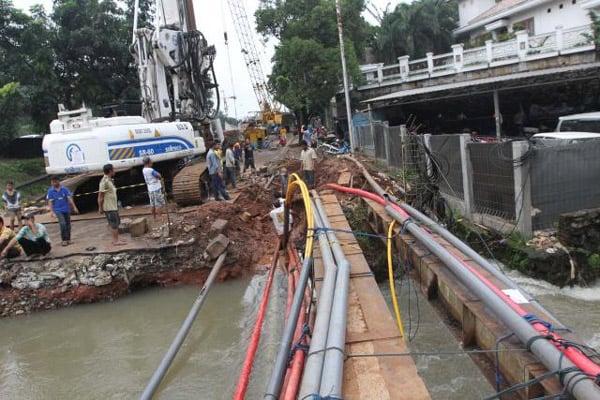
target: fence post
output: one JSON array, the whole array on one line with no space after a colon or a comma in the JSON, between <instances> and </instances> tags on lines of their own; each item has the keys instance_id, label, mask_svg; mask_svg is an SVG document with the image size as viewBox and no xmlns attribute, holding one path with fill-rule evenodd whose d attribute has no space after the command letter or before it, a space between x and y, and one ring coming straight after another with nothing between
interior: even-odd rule
<instances>
[{"instance_id":1,"label":"fence post","mask_svg":"<svg viewBox=\"0 0 600 400\"><path fill-rule=\"evenodd\" d=\"M473 192L473 175L470 157L468 149L468 145L471 141L469 134L460 134L460 148L461 164L464 201L464 216L472 220L474 199Z\"/></svg>"},{"instance_id":2,"label":"fence post","mask_svg":"<svg viewBox=\"0 0 600 400\"><path fill-rule=\"evenodd\" d=\"M430 153L432 152L431 143L431 134L424 134L423 136L424 140L424 144L427 149L428 149ZM431 176L433 172L433 166L432 161L428 154L426 156L427 172L428 176Z\"/></svg>"},{"instance_id":3,"label":"fence post","mask_svg":"<svg viewBox=\"0 0 600 400\"><path fill-rule=\"evenodd\" d=\"M463 67L463 51L464 51L462 42L458 44L455 44L451 46L453 51L453 61L455 69L458 72L462 71Z\"/></svg>"},{"instance_id":4,"label":"fence post","mask_svg":"<svg viewBox=\"0 0 600 400\"><path fill-rule=\"evenodd\" d=\"M398 58L401 79L404 80L408 79L409 73L409 57L410 56L407 55L399 57Z\"/></svg>"},{"instance_id":5,"label":"fence post","mask_svg":"<svg viewBox=\"0 0 600 400\"><path fill-rule=\"evenodd\" d=\"M400 129L401 157L401 164L403 172L405 170L406 150L407 134L407 130L406 125L402 124L401 126L400 124Z\"/></svg>"},{"instance_id":6,"label":"fence post","mask_svg":"<svg viewBox=\"0 0 600 400\"><path fill-rule=\"evenodd\" d=\"M380 84L383 80L383 68L384 64L383 63L379 63L377 66L377 80Z\"/></svg>"},{"instance_id":7,"label":"fence post","mask_svg":"<svg viewBox=\"0 0 600 400\"><path fill-rule=\"evenodd\" d=\"M491 64L493 60L493 44L492 40L487 40L485 41L486 53L486 57L488 64Z\"/></svg>"},{"instance_id":8,"label":"fence post","mask_svg":"<svg viewBox=\"0 0 600 400\"><path fill-rule=\"evenodd\" d=\"M531 193L530 176L529 172L530 166L528 160L522 162L516 163L514 169L514 182L515 206L516 228L524 238L530 238L532 235L532 216ZM521 160L523 156L527 153L529 146L528 142L524 141L517 141L512 142L513 160Z\"/></svg>"},{"instance_id":9,"label":"fence post","mask_svg":"<svg viewBox=\"0 0 600 400\"><path fill-rule=\"evenodd\" d=\"M517 33L516 31L517 49L517 53L520 60L523 61L525 60L529 47L528 36L528 32L526 31L518 31Z\"/></svg>"},{"instance_id":10,"label":"fence post","mask_svg":"<svg viewBox=\"0 0 600 400\"><path fill-rule=\"evenodd\" d=\"M388 167L391 166L391 154L390 139L389 122L384 120L383 124L384 140L386 159L386 163Z\"/></svg>"},{"instance_id":11,"label":"fence post","mask_svg":"<svg viewBox=\"0 0 600 400\"><path fill-rule=\"evenodd\" d=\"M433 54L432 52L428 52L426 53L427 63L428 73L431 75L433 72L434 67L433 58Z\"/></svg>"},{"instance_id":12,"label":"fence post","mask_svg":"<svg viewBox=\"0 0 600 400\"><path fill-rule=\"evenodd\" d=\"M563 49L563 26L557 26L556 29L556 47L558 52L560 53Z\"/></svg>"},{"instance_id":13,"label":"fence post","mask_svg":"<svg viewBox=\"0 0 600 400\"><path fill-rule=\"evenodd\" d=\"M375 143L375 131L373 121L371 105L369 102L368 107L369 129L370 129L371 140L375 148L376 148Z\"/></svg>"}]
</instances>

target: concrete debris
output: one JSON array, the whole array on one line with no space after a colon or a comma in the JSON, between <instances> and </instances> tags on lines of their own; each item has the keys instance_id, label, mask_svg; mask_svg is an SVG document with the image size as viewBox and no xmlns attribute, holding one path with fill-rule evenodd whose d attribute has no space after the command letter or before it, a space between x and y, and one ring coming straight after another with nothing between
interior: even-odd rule
<instances>
[{"instance_id":1,"label":"concrete debris","mask_svg":"<svg viewBox=\"0 0 600 400\"><path fill-rule=\"evenodd\" d=\"M139 237L144 235L148 230L148 226L147 219L144 217L134 219L129 227L129 232L132 237Z\"/></svg>"},{"instance_id":2,"label":"concrete debris","mask_svg":"<svg viewBox=\"0 0 600 400\"><path fill-rule=\"evenodd\" d=\"M222 234L220 234L216 237L210 241L205 251L208 256L208 259L212 261L219 257L226 249L229 244L229 238Z\"/></svg>"},{"instance_id":3,"label":"concrete debris","mask_svg":"<svg viewBox=\"0 0 600 400\"><path fill-rule=\"evenodd\" d=\"M190 232L196 228L194 225L191 225L185 224L183 228L183 230L185 233L189 233Z\"/></svg>"},{"instance_id":4,"label":"concrete debris","mask_svg":"<svg viewBox=\"0 0 600 400\"><path fill-rule=\"evenodd\" d=\"M211 240L215 238L219 235L225 232L226 229L228 224L228 221L223 219L218 219L213 222L213 223L209 229L208 234L209 239L211 239Z\"/></svg>"}]
</instances>

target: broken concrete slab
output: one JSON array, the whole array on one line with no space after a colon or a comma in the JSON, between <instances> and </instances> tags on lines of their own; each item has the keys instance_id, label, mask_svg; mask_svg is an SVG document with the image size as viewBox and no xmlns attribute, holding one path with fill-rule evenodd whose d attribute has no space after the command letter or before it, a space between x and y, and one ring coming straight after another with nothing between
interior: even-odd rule
<instances>
[{"instance_id":1,"label":"broken concrete slab","mask_svg":"<svg viewBox=\"0 0 600 400\"><path fill-rule=\"evenodd\" d=\"M129 232L132 237L136 237L143 236L148 230L148 225L147 220L145 217L141 217L132 221L129 227Z\"/></svg>"},{"instance_id":2,"label":"broken concrete slab","mask_svg":"<svg viewBox=\"0 0 600 400\"><path fill-rule=\"evenodd\" d=\"M208 234L209 239L213 239L215 238L220 234L224 233L227 227L228 223L228 221L223 219L218 219L213 222L213 223L209 229Z\"/></svg>"},{"instance_id":3,"label":"broken concrete slab","mask_svg":"<svg viewBox=\"0 0 600 400\"><path fill-rule=\"evenodd\" d=\"M208 256L209 260L213 260L219 257L225 250L229 244L230 241L229 238L222 234L220 234L209 242L208 246L207 246L205 251Z\"/></svg>"}]
</instances>

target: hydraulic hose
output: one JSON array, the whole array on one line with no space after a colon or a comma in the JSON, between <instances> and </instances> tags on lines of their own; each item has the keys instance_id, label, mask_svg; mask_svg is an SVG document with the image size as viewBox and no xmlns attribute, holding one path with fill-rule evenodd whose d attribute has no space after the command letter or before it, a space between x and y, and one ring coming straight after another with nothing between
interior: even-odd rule
<instances>
[{"instance_id":1,"label":"hydraulic hose","mask_svg":"<svg viewBox=\"0 0 600 400\"><path fill-rule=\"evenodd\" d=\"M572 347L563 345L564 339L540 322L529 322L524 318L528 313L470 265L449 252L445 248L435 241L431 235L412 222L409 215L398 206L388 204L383 198L372 193L331 184L327 187L344 192L358 195L375 201L384 206L386 210L394 219L404 224L406 229L419 241L446 264L460 281L484 302L515 334L538 358L551 371L561 371L567 390L580 400L590 400L600 398L600 388L590 379L582 379L581 374L575 367L592 377L600 378L600 367L592 361L586 355Z\"/></svg>"},{"instance_id":2,"label":"hydraulic hose","mask_svg":"<svg viewBox=\"0 0 600 400\"><path fill-rule=\"evenodd\" d=\"M275 270L277 266L279 251L279 244L278 242L273 258L264 289L256 321L249 345L234 396L234 399L239 400L243 400L246 392L260 339L265 315Z\"/></svg>"},{"instance_id":3,"label":"hydraulic hose","mask_svg":"<svg viewBox=\"0 0 600 400\"><path fill-rule=\"evenodd\" d=\"M404 331L397 297L395 289L395 285L393 273L392 246L393 229L396 222L394 219L390 224L388 228L388 234L386 242L387 246L387 252L388 274L391 295L398 328L404 341L406 341L406 339Z\"/></svg>"},{"instance_id":4,"label":"hydraulic hose","mask_svg":"<svg viewBox=\"0 0 600 400\"><path fill-rule=\"evenodd\" d=\"M142 400L150 400L153 396L182 345L193 324L195 319L203 305L207 295L219 271L222 266L226 256L226 252L223 252L217 259L205 283L200 291L198 296L176 336L158 367L154 373L150 381L144 390L140 398Z\"/></svg>"}]
</instances>

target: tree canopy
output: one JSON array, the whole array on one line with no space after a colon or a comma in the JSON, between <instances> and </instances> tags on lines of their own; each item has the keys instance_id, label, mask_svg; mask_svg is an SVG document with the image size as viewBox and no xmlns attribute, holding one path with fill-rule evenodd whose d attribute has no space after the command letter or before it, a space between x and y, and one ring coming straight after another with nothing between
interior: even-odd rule
<instances>
[{"instance_id":1,"label":"tree canopy","mask_svg":"<svg viewBox=\"0 0 600 400\"><path fill-rule=\"evenodd\" d=\"M255 15L258 32L267 38L271 37L278 40L273 59L273 68L269 80L271 90L278 101L298 113L300 117L306 119L312 114L322 113L341 85L342 76L335 4L335 0L261 0L260 6ZM342 0L341 4L344 29L346 58L350 75L355 81L359 79L359 61L363 56L370 31L368 25L361 15L364 8L364 0Z\"/></svg>"},{"instance_id":2,"label":"tree canopy","mask_svg":"<svg viewBox=\"0 0 600 400\"><path fill-rule=\"evenodd\" d=\"M375 28L371 43L378 61L388 63L397 62L397 57L407 55L414 59L424 57L427 52L441 53L448 52L453 41L452 31L458 26L458 0L417 0L409 4L400 2L393 11L384 10L380 25Z\"/></svg>"},{"instance_id":3,"label":"tree canopy","mask_svg":"<svg viewBox=\"0 0 600 400\"><path fill-rule=\"evenodd\" d=\"M83 101L97 111L104 104L127 99L140 99L136 68L133 58L129 53L133 19L133 0L122 1L110 0L55 0L52 12L48 15L40 5L32 7L29 14L14 7L12 0L0 0L0 89L0 138L10 138L20 133L45 132L50 120L55 118L58 103L63 103L68 107L79 107ZM141 24L149 20L150 0L141 0Z\"/></svg>"}]
</instances>

